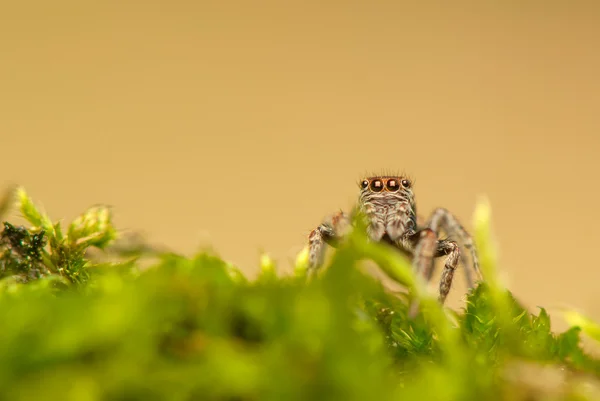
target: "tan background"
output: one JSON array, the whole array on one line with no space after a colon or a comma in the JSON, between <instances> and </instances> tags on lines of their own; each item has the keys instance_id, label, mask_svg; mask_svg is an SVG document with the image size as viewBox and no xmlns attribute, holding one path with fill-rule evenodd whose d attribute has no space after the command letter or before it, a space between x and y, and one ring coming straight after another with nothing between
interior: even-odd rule
<instances>
[{"instance_id":1,"label":"tan background","mask_svg":"<svg viewBox=\"0 0 600 401\"><path fill-rule=\"evenodd\" d=\"M101 202L113 205L118 227L143 230L151 240L187 253L211 243L223 256L251 272L256 270L259 249L268 250L285 268L323 216L341 207L349 208L357 194L356 181L366 170L402 169L414 176L421 215L443 205L456 213L469 229L477 195L486 194L491 200L504 273L514 292L530 306L572 304L600 318L598 246L600 147L600 11L592 2L499 2L503 6L454 4L454 8L387 1L308 1L302 2L150 1L142 2L59 0L50 2L4 2L0 16L0 164L2 184L21 183L54 219L70 219L90 205ZM464 283L461 278L449 302L456 306Z\"/></svg>"}]
</instances>

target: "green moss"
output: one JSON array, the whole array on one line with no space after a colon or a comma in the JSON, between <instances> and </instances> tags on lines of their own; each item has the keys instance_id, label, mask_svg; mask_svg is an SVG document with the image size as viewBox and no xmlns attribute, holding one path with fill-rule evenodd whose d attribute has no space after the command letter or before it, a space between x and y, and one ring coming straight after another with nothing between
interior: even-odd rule
<instances>
[{"instance_id":1,"label":"green moss","mask_svg":"<svg viewBox=\"0 0 600 401\"><path fill-rule=\"evenodd\" d=\"M95 207L85 212L64 230L38 211L23 189L18 191L18 208L32 226L21 229L12 225L4 233L0 287L0 400L398 400L473 400L596 399L600 364L580 348L580 327L593 334L598 325L571 312L574 325L564 333L552 333L550 317L543 308L533 314L523 308L497 278L489 212L485 204L477 211L476 230L486 281L470 292L463 309L453 312L440 307L419 278L414 276L409 263L388 247L370 243L357 232L339 248L317 279L307 282L301 273L305 268L304 252L298 257L295 276L279 276L274 262L266 254L259 260L260 274L254 281L243 276L238 269L210 252L187 257L162 251L149 269L138 269L139 254L98 264L87 256L89 248L109 249L118 236L107 208ZM374 260L386 274L409 288L409 295L393 295L356 267L366 258ZM408 318L408 305L418 299L420 307L417 317Z\"/></svg>"}]
</instances>

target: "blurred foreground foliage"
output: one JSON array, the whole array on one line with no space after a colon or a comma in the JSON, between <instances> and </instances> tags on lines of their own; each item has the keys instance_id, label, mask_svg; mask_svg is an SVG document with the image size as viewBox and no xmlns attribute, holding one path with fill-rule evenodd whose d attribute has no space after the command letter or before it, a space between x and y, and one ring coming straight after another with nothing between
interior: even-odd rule
<instances>
[{"instance_id":1,"label":"blurred foreground foliage","mask_svg":"<svg viewBox=\"0 0 600 401\"><path fill-rule=\"evenodd\" d=\"M339 248L318 278L307 283L302 273L306 264L305 253L298 257L295 276L279 276L274 262L266 255L260 260L261 274L251 281L235 267L208 251L189 257L167 252L154 253L153 267L146 269L137 268L146 251L124 252L109 262L95 262L87 254L91 248L110 250L118 236L107 208L92 207L65 228L38 211L23 189L16 190L17 206L31 227L5 223L0 245L0 400L349 400L596 400L600 395L600 362L585 353L580 346L580 330L598 333L596 324L571 311L572 328L560 334L552 333L549 316L543 308L533 314L520 305L497 279L494 248L489 229L489 210L483 202L476 213L476 235L486 281L469 293L464 310L452 311L440 307L422 281L413 275L409 263L386 246L369 243L357 232ZM388 276L408 287L408 295L393 294L359 268L364 259L373 259ZM420 313L413 319L407 318L408 303L418 300ZM0 205L0 213L7 211L8 195Z\"/></svg>"}]
</instances>

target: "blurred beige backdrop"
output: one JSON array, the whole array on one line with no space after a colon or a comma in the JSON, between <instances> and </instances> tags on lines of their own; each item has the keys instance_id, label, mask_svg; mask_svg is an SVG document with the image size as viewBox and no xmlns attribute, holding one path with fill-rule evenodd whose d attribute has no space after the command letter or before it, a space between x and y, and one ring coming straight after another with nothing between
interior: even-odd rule
<instances>
[{"instance_id":1,"label":"blurred beige backdrop","mask_svg":"<svg viewBox=\"0 0 600 401\"><path fill-rule=\"evenodd\" d=\"M0 16L0 163L2 184L21 183L54 219L70 219L93 203L113 204L118 227L143 230L150 240L190 253L207 244L249 272L255 271L260 249L268 250L284 269L325 214L351 206L357 192L356 181L364 172L392 168L415 176L420 215L443 205L456 213L469 229L477 197L484 193L491 200L503 271L512 290L529 306L572 304L600 318L598 246L600 147L600 8L592 2L499 2L495 5L453 3L453 8L420 2L378 1L231 2L227 1L51 1L4 2ZM460 276L449 302L458 306L464 283Z\"/></svg>"}]
</instances>

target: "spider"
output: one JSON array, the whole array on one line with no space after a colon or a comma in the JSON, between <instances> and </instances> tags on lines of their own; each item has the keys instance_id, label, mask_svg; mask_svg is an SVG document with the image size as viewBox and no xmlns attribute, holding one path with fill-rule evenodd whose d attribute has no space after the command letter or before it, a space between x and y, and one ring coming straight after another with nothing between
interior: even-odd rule
<instances>
[{"instance_id":1,"label":"spider","mask_svg":"<svg viewBox=\"0 0 600 401\"><path fill-rule=\"evenodd\" d=\"M367 236L371 241L388 243L412 259L413 268L429 282L433 274L435 257L446 256L444 269L440 280L438 301L443 304L450 290L455 270L460 259L465 268L468 263L457 242L449 238L439 239L440 231L444 231L448 236L457 238L470 253L472 260L472 268L480 278L478 256L472 238L462 226L454 215L444 208L437 208L423 227L418 227L415 201L411 180L405 176L378 175L364 178L359 183L358 205L350 216L341 211L327 218L315 229L310 232L308 241L309 253L308 276L312 277L323 263L326 243L335 248L353 226L351 217L356 213L363 218L367 228ZM474 285L470 269L465 269L465 278L470 289Z\"/></svg>"}]
</instances>

